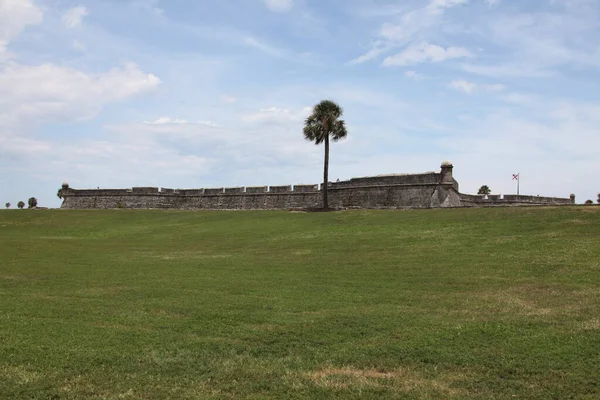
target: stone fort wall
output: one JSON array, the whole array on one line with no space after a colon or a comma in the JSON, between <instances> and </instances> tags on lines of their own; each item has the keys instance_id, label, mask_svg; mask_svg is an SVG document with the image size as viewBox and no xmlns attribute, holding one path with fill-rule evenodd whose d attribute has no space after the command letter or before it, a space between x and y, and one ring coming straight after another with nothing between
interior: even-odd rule
<instances>
[{"instance_id":1,"label":"stone fort wall","mask_svg":"<svg viewBox=\"0 0 600 400\"><path fill-rule=\"evenodd\" d=\"M195 210L199 209L216 210L262 210L316 208L322 207L322 193L318 184L304 185L217 188L195 189L174 189L151 187L136 187L129 189L73 189L64 184L61 193L64 200L61 209L168 209ZM458 193L458 184L452 174L453 166L449 163L443 163L440 172L430 172L419 174L399 174L357 178L346 181L330 183L328 187L330 208L382 209L435 208L446 207L470 207L572 204L572 199L563 199L532 196L473 196Z\"/></svg>"}]
</instances>

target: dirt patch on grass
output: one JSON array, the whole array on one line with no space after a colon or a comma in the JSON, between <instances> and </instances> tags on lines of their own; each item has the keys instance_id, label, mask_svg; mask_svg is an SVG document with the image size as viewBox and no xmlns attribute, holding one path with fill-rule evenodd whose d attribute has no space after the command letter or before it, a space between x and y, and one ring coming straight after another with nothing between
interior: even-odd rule
<instances>
[{"instance_id":1,"label":"dirt patch on grass","mask_svg":"<svg viewBox=\"0 0 600 400\"><path fill-rule=\"evenodd\" d=\"M382 371L374 369L360 369L351 367L337 368L331 367L309 373L308 378L316 385L323 388L338 390L349 390L365 388L379 388L383 387L390 388L397 392L407 393L412 391L427 392L432 392L442 397L463 395L463 390L453 387L454 383L460 380L466 379L466 375L453 373L442 373L435 377L426 377L422 374L408 368L402 368L391 371Z\"/></svg>"},{"instance_id":2,"label":"dirt patch on grass","mask_svg":"<svg viewBox=\"0 0 600 400\"><path fill-rule=\"evenodd\" d=\"M255 331L274 331L279 330L283 328L284 327L280 325L270 324L252 324L254 325L249 325L249 329Z\"/></svg>"},{"instance_id":3,"label":"dirt patch on grass","mask_svg":"<svg viewBox=\"0 0 600 400\"><path fill-rule=\"evenodd\" d=\"M590 223L591 222L587 220L577 219L571 219L573 220L569 220L565 221L566 224L581 225L586 225Z\"/></svg>"},{"instance_id":4,"label":"dirt patch on grass","mask_svg":"<svg viewBox=\"0 0 600 400\"><path fill-rule=\"evenodd\" d=\"M312 250L297 250L299 251L294 251L292 254L296 256L299 256L312 254Z\"/></svg>"},{"instance_id":5,"label":"dirt patch on grass","mask_svg":"<svg viewBox=\"0 0 600 400\"><path fill-rule=\"evenodd\" d=\"M29 384L37 381L42 378L41 374L37 372L29 370L22 366L15 366L5 365L0 367L0 377L10 381L16 382L20 384Z\"/></svg>"},{"instance_id":6,"label":"dirt patch on grass","mask_svg":"<svg viewBox=\"0 0 600 400\"><path fill-rule=\"evenodd\" d=\"M93 287L83 288L73 292L77 295L82 295L86 297L110 297L118 295L123 293L137 290L137 287L127 286L108 286L104 287Z\"/></svg>"},{"instance_id":7,"label":"dirt patch on grass","mask_svg":"<svg viewBox=\"0 0 600 400\"><path fill-rule=\"evenodd\" d=\"M510 313L525 316L546 316L569 315L577 314L588 306L593 300L589 293L582 291L569 291L550 286L523 285L501 290L490 291L476 294L476 296L482 303L482 307L477 307L492 312Z\"/></svg>"},{"instance_id":8,"label":"dirt patch on grass","mask_svg":"<svg viewBox=\"0 0 600 400\"><path fill-rule=\"evenodd\" d=\"M216 259L229 258L233 256L232 254L211 254L199 251L183 251L179 252L174 252L159 254L146 254L146 257L150 258L159 259L167 261L172 260L193 259L191 260L210 259Z\"/></svg>"},{"instance_id":9,"label":"dirt patch on grass","mask_svg":"<svg viewBox=\"0 0 600 400\"><path fill-rule=\"evenodd\" d=\"M69 240L80 239L82 238L70 236L41 236L37 238L43 240Z\"/></svg>"},{"instance_id":10,"label":"dirt patch on grass","mask_svg":"<svg viewBox=\"0 0 600 400\"><path fill-rule=\"evenodd\" d=\"M582 330L600 330L600 319L590 319L579 324L579 328Z\"/></svg>"},{"instance_id":11,"label":"dirt patch on grass","mask_svg":"<svg viewBox=\"0 0 600 400\"><path fill-rule=\"evenodd\" d=\"M155 330L151 327L143 326L137 326L115 323L93 323L92 326L98 328L118 331L141 332L151 332Z\"/></svg>"},{"instance_id":12,"label":"dirt patch on grass","mask_svg":"<svg viewBox=\"0 0 600 400\"><path fill-rule=\"evenodd\" d=\"M552 309L539 306L535 301L524 297L523 294L510 290L502 291L482 294L478 296L484 301L496 304L503 312L516 312L520 314L529 316L536 315L547 315L553 313Z\"/></svg>"}]
</instances>

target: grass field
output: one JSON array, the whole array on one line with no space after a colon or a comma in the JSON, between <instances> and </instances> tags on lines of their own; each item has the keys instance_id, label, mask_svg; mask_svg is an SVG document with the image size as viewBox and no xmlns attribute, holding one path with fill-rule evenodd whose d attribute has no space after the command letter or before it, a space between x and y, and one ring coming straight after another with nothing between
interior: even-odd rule
<instances>
[{"instance_id":1,"label":"grass field","mask_svg":"<svg viewBox=\"0 0 600 400\"><path fill-rule=\"evenodd\" d=\"M384 211L361 211L330 213L114 211L0 211L0 399L276 399L294 398L511 399L600 399L600 207Z\"/></svg>"}]
</instances>

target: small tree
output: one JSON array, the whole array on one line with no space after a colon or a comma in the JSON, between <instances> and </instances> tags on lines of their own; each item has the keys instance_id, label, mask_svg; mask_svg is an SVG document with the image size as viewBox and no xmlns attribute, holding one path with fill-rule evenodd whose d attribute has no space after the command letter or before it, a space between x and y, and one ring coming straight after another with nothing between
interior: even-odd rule
<instances>
[{"instance_id":1,"label":"small tree","mask_svg":"<svg viewBox=\"0 0 600 400\"><path fill-rule=\"evenodd\" d=\"M23 201L19 201L17 205L19 209L23 209L25 207L25 203Z\"/></svg>"},{"instance_id":2,"label":"small tree","mask_svg":"<svg viewBox=\"0 0 600 400\"><path fill-rule=\"evenodd\" d=\"M600 193L598 193L597 203L600 204Z\"/></svg>"},{"instance_id":3,"label":"small tree","mask_svg":"<svg viewBox=\"0 0 600 400\"><path fill-rule=\"evenodd\" d=\"M28 208L32 209L33 208L37 207L38 202L36 198L35 197L31 197L28 201Z\"/></svg>"},{"instance_id":4,"label":"small tree","mask_svg":"<svg viewBox=\"0 0 600 400\"><path fill-rule=\"evenodd\" d=\"M6 209L10 209L11 205L10 201L9 203L8 201L5 205Z\"/></svg>"},{"instance_id":5,"label":"small tree","mask_svg":"<svg viewBox=\"0 0 600 400\"><path fill-rule=\"evenodd\" d=\"M486 185L484 185L479 188L478 193L480 195L489 195L491 193L491 189Z\"/></svg>"},{"instance_id":6,"label":"small tree","mask_svg":"<svg viewBox=\"0 0 600 400\"><path fill-rule=\"evenodd\" d=\"M584 204L587 205L593 205L593 201L591 200L586 200Z\"/></svg>"}]
</instances>

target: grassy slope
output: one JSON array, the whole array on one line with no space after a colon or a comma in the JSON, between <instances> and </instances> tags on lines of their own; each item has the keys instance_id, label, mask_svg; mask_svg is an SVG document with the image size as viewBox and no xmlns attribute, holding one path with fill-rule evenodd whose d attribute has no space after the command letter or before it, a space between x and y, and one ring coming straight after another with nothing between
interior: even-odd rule
<instances>
[{"instance_id":1,"label":"grassy slope","mask_svg":"<svg viewBox=\"0 0 600 400\"><path fill-rule=\"evenodd\" d=\"M0 399L37 398L42 399L285 398L540 398L598 398L600 394L600 207L438 210L395 212L292 213L282 212L31 211L0 211Z\"/></svg>"}]
</instances>

